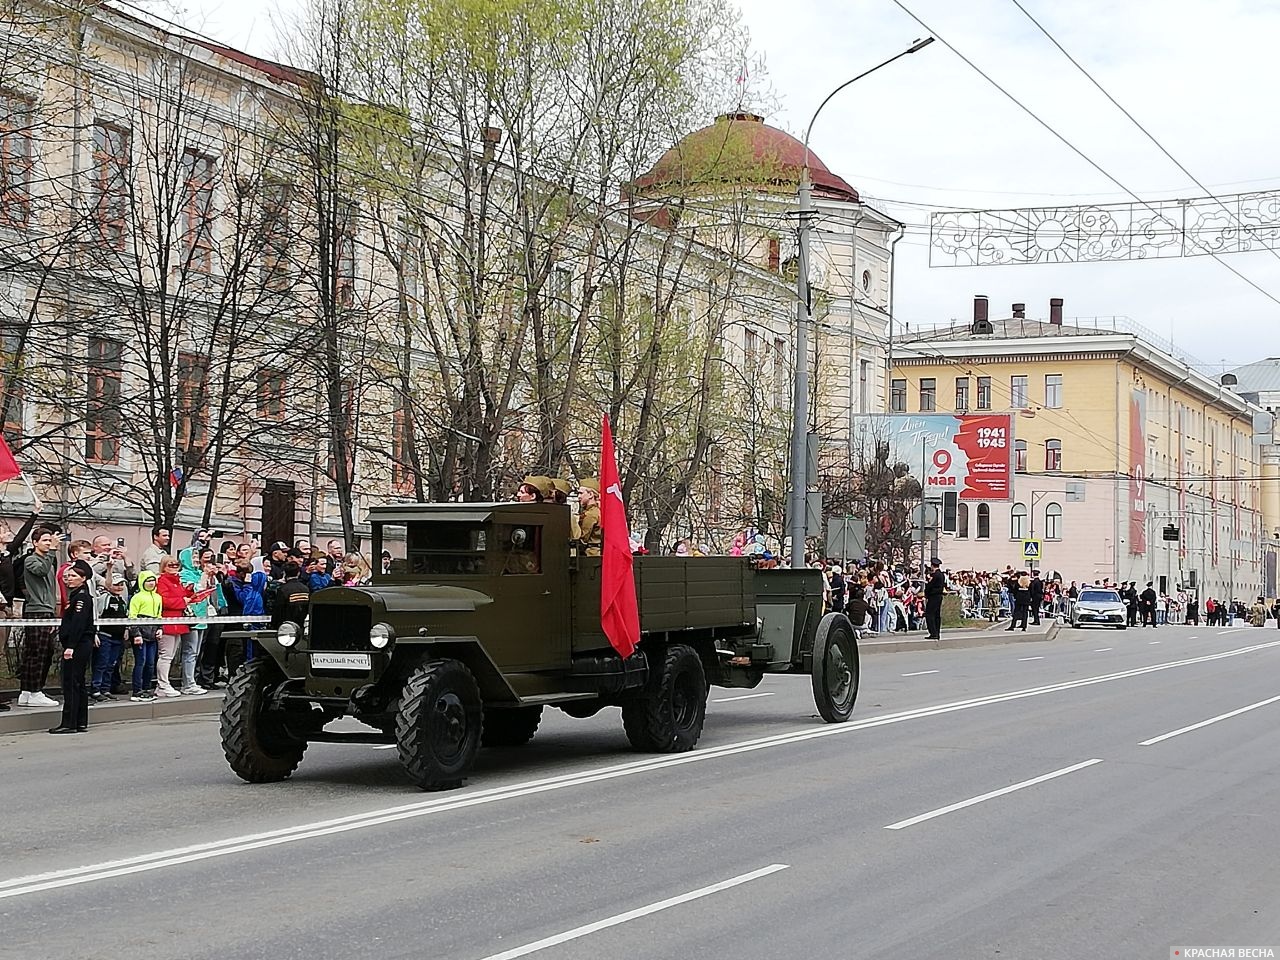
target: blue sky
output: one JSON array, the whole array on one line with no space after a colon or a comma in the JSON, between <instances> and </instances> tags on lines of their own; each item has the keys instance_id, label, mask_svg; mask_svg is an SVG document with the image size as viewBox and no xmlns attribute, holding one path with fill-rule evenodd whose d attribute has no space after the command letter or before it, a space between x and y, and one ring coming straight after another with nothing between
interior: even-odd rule
<instances>
[{"instance_id":1,"label":"blue sky","mask_svg":"<svg viewBox=\"0 0 1280 960\"><path fill-rule=\"evenodd\" d=\"M1157 332L1208 363L1239 363L1279 354L1280 306L1208 257L1147 262L940 269L927 267L927 225L930 209L1066 205L1127 200L1121 190L1010 102L945 46L938 42L847 89L827 106L813 131L812 148L869 201L910 226L899 248L896 315L914 327L968 317L974 293L988 294L995 315L1006 315L1010 302L1027 302L1029 316L1047 316L1049 297L1064 297L1066 316L1125 316ZM1280 2L1252 0L1019 0L1198 180L1218 195L1280 188L1280 130L1271 101L1280 84ZM1010 0L902 0L906 6L1143 200L1197 196L1201 192L1083 77ZM771 84L783 107L768 120L796 134L831 88L907 46L926 32L891 0L742 0L742 13L767 68L751 82ZM187 21L223 41L268 56L276 49L272 21L301 0L187 0ZM1223 258L1280 301L1280 256L1260 251Z\"/></svg>"}]
</instances>

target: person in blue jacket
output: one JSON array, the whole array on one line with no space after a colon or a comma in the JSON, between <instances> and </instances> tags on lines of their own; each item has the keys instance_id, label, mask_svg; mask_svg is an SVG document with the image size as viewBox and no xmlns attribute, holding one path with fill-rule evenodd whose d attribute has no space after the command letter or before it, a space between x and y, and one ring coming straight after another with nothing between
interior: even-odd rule
<instances>
[{"instance_id":1,"label":"person in blue jacket","mask_svg":"<svg viewBox=\"0 0 1280 960\"><path fill-rule=\"evenodd\" d=\"M244 616L262 616L265 611L265 596L268 579L264 572L254 572L251 562L247 560L238 560L234 573L221 579L221 584L224 590L229 589L240 605ZM254 647L251 640L245 640L245 662L254 659ZM254 623L245 623L244 630L260 629L261 624Z\"/></svg>"}]
</instances>

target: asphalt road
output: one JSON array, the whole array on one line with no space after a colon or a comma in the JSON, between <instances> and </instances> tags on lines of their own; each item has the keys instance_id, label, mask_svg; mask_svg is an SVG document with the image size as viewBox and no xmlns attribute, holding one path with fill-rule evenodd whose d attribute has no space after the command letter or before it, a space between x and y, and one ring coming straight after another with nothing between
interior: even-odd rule
<instances>
[{"instance_id":1,"label":"asphalt road","mask_svg":"<svg viewBox=\"0 0 1280 960\"><path fill-rule=\"evenodd\" d=\"M1280 630L1169 627L1119 632L1063 630L1056 642L868 656L854 720L830 727L816 718L806 677L770 677L755 691L713 690L706 731L697 751L672 758L630 753L616 709L582 721L548 710L537 738L525 748L487 751L465 789L424 795L405 786L392 749L314 744L291 782L254 787L237 781L222 759L213 717L110 724L79 738L24 734L0 738L0 956L67 959L134 955L189 958L398 957L438 960L670 958L1165 958L1177 944L1280 945Z\"/></svg>"}]
</instances>

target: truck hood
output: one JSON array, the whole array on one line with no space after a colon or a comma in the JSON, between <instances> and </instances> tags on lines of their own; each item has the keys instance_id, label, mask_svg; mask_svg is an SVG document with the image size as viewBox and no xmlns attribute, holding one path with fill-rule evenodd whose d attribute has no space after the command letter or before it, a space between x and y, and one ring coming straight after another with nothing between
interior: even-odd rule
<instances>
[{"instance_id":1,"label":"truck hood","mask_svg":"<svg viewBox=\"0 0 1280 960\"><path fill-rule=\"evenodd\" d=\"M491 597L479 591L452 585L414 585L346 587L329 587L312 594L312 601L322 603L379 603L388 613L426 611L448 611L469 612L493 602Z\"/></svg>"}]
</instances>

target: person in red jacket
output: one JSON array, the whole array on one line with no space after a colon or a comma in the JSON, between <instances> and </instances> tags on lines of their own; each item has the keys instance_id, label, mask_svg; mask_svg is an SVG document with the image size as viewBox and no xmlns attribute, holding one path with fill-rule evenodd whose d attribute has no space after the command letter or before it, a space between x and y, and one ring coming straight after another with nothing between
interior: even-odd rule
<instances>
[{"instance_id":1,"label":"person in red jacket","mask_svg":"<svg viewBox=\"0 0 1280 960\"><path fill-rule=\"evenodd\" d=\"M197 593L192 585L182 583L180 577L181 565L178 559L170 555L164 555L160 562L160 573L156 588L162 599L162 618L180 618L188 615L187 604L206 598L213 590L208 590ZM157 685L156 697L180 697L180 692L171 685L169 677L171 666L181 637L190 630L190 626L178 624L164 624L161 629L156 669Z\"/></svg>"}]
</instances>

